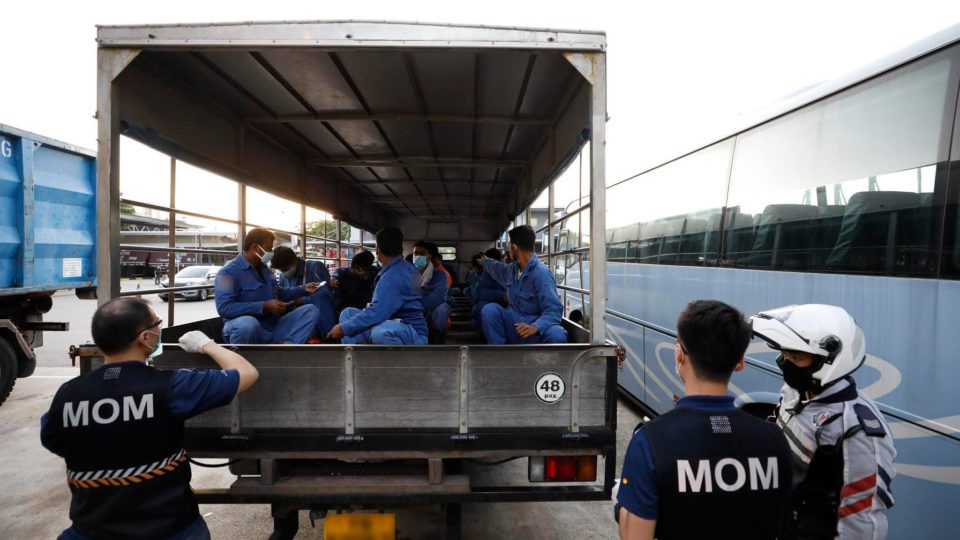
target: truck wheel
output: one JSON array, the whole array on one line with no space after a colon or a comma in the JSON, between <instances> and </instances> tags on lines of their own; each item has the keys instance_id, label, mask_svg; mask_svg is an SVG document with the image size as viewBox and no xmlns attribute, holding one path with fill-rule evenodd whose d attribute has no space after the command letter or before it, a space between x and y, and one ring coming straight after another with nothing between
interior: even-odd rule
<instances>
[{"instance_id":1,"label":"truck wheel","mask_svg":"<svg viewBox=\"0 0 960 540\"><path fill-rule=\"evenodd\" d=\"M201 301L205 301L207 300L209 296L209 292L205 289L201 289L199 292L198 296L198 300Z\"/></svg>"},{"instance_id":2,"label":"truck wheel","mask_svg":"<svg viewBox=\"0 0 960 540\"><path fill-rule=\"evenodd\" d=\"M0 405L6 400L13 388L17 378L17 358L15 350L4 338L0 337Z\"/></svg>"}]
</instances>

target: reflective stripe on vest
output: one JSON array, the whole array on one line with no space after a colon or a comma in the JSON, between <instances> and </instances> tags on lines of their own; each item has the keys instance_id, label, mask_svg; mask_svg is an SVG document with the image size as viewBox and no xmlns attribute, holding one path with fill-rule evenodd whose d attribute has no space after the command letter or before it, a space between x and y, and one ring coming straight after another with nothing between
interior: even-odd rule
<instances>
[{"instance_id":1,"label":"reflective stripe on vest","mask_svg":"<svg viewBox=\"0 0 960 540\"><path fill-rule=\"evenodd\" d=\"M68 484L83 488L97 488L103 486L126 486L132 483L137 484L145 480L151 480L156 476L161 476L173 470L188 459L185 450L181 449L180 451L162 460L153 463L126 469L90 471L73 471L67 470L67 478Z\"/></svg>"}]
</instances>

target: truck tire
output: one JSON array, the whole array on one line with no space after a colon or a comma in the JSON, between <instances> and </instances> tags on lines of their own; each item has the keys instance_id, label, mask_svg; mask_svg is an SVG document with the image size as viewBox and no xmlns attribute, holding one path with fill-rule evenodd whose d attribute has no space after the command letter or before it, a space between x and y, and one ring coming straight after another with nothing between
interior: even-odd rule
<instances>
[{"instance_id":1,"label":"truck tire","mask_svg":"<svg viewBox=\"0 0 960 540\"><path fill-rule=\"evenodd\" d=\"M10 394L16 381L18 369L16 352L6 339L0 337L0 406L5 401Z\"/></svg>"}]
</instances>

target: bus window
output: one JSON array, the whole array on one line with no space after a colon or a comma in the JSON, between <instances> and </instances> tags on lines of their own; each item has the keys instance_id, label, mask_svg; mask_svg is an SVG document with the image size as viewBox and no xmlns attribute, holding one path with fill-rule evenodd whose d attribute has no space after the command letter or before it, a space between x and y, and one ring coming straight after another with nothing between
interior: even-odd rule
<instances>
[{"instance_id":1,"label":"bus window","mask_svg":"<svg viewBox=\"0 0 960 540\"><path fill-rule=\"evenodd\" d=\"M607 196L607 257L610 262L633 262L657 264L705 265L716 264L719 251L720 218L725 198L730 161L733 150L733 139L728 139L611 187Z\"/></svg>"},{"instance_id":2,"label":"bus window","mask_svg":"<svg viewBox=\"0 0 960 540\"><path fill-rule=\"evenodd\" d=\"M728 266L801 271L849 272L892 275L935 276L939 242L938 223L942 205L935 204L934 186L946 178L938 175L937 164L946 161L957 71L947 56L936 55L909 68L881 77L738 136L731 177L723 262Z\"/></svg>"}]
</instances>

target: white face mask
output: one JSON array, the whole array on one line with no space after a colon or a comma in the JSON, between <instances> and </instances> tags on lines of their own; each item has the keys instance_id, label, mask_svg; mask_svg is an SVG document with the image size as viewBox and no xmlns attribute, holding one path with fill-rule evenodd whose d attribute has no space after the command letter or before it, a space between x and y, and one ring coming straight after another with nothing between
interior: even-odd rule
<instances>
[{"instance_id":1,"label":"white face mask","mask_svg":"<svg viewBox=\"0 0 960 540\"><path fill-rule=\"evenodd\" d=\"M266 251L261 245L256 246L264 253L260 254L257 254L263 264L269 264L273 256L273 251Z\"/></svg>"},{"instance_id":2,"label":"white face mask","mask_svg":"<svg viewBox=\"0 0 960 540\"><path fill-rule=\"evenodd\" d=\"M286 271L282 272L283 276L289 279L292 279L296 274L297 270L297 266L295 265Z\"/></svg>"},{"instance_id":3,"label":"white face mask","mask_svg":"<svg viewBox=\"0 0 960 540\"><path fill-rule=\"evenodd\" d=\"M153 332L147 331L147 333L157 336L157 340L156 343L146 358L154 358L161 355L163 352L163 344L160 339L162 334Z\"/></svg>"}]
</instances>

